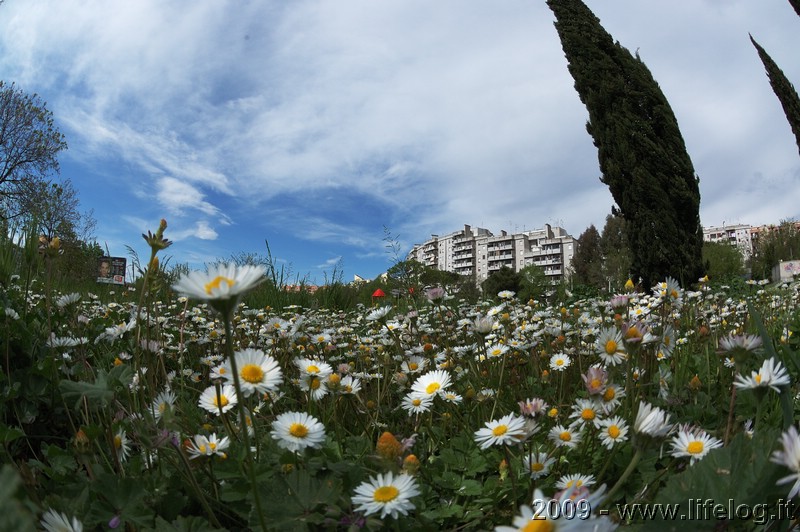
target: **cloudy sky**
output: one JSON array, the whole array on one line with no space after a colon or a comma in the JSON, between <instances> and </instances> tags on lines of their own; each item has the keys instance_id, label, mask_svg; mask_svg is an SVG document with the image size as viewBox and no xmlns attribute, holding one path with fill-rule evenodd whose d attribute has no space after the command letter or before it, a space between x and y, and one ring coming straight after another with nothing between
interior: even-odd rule
<instances>
[{"instance_id":1,"label":"cloudy sky","mask_svg":"<svg viewBox=\"0 0 800 532\"><path fill-rule=\"evenodd\" d=\"M195 267L240 252L271 253L295 275L319 282L331 277L337 264L346 282L356 274L372 278L393 264L386 232L404 255L412 244L473 224L496 233L561 225L577 238L591 223L601 230L614 201L600 180L596 151L584 127L588 116L576 92L545 0L295 0L291 1L7 0L0 7L0 78L45 99L69 145L61 158L62 177L72 179L85 209L94 209L98 241L114 255L125 256L127 244L145 253L140 234L168 219L172 259ZM700 181L703 225L775 223L800 216L800 156L789 126L747 35L751 32L795 84L800 86L800 21L787 0L585 0L608 32L649 66L675 112Z\"/></svg>"}]
</instances>

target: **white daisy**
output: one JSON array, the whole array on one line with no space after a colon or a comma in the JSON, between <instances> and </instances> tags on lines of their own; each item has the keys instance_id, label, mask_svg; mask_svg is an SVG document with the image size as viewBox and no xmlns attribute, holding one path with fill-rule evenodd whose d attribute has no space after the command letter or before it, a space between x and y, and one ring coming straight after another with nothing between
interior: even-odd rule
<instances>
[{"instance_id":1,"label":"white daisy","mask_svg":"<svg viewBox=\"0 0 800 532\"><path fill-rule=\"evenodd\" d=\"M296 453L307 448L320 448L325 440L325 428L315 417L303 412L287 412L279 415L272 424L271 437L275 439L280 447Z\"/></svg>"},{"instance_id":2,"label":"white daisy","mask_svg":"<svg viewBox=\"0 0 800 532\"><path fill-rule=\"evenodd\" d=\"M608 418L598 421L597 426L599 430L598 436L604 446L610 449L616 444L627 440L628 426L626 422L619 416L615 416L612 418Z\"/></svg>"},{"instance_id":3,"label":"white daisy","mask_svg":"<svg viewBox=\"0 0 800 532\"><path fill-rule=\"evenodd\" d=\"M176 401L176 396L169 390L163 390L155 399L151 405L150 410L157 423L165 413L172 410Z\"/></svg>"},{"instance_id":4,"label":"white daisy","mask_svg":"<svg viewBox=\"0 0 800 532\"><path fill-rule=\"evenodd\" d=\"M240 388L243 396L248 397L255 393L263 394L275 390L282 383L282 371L277 361L272 357L257 349L245 349L234 353L235 360L239 375ZM225 363L222 375L230 384L234 383L234 377L232 373L230 363Z\"/></svg>"},{"instance_id":5,"label":"white daisy","mask_svg":"<svg viewBox=\"0 0 800 532\"><path fill-rule=\"evenodd\" d=\"M800 436L796 427L793 424L789 429L781 434L780 441L783 449L774 451L770 459L773 462L788 468L793 473L778 480L776 484L780 485L795 481L787 497L790 500L800 492Z\"/></svg>"},{"instance_id":6,"label":"white daisy","mask_svg":"<svg viewBox=\"0 0 800 532\"><path fill-rule=\"evenodd\" d=\"M70 519L66 514L58 512L51 508L46 512L43 515L40 523L46 532L83 532L83 525L77 518L73 517Z\"/></svg>"},{"instance_id":7,"label":"white daisy","mask_svg":"<svg viewBox=\"0 0 800 532\"><path fill-rule=\"evenodd\" d=\"M513 414L509 414L501 418L485 423L485 427L475 432L475 441L479 444L481 449L485 449L493 445L505 445L518 444L525 440L528 435L528 431L526 427L525 418Z\"/></svg>"},{"instance_id":8,"label":"white daisy","mask_svg":"<svg viewBox=\"0 0 800 532\"><path fill-rule=\"evenodd\" d=\"M401 403L401 407L408 412L408 415L419 414L428 411L433 402L434 395L427 395L411 392L405 396Z\"/></svg>"},{"instance_id":9,"label":"white daisy","mask_svg":"<svg viewBox=\"0 0 800 532\"><path fill-rule=\"evenodd\" d=\"M398 514L407 515L409 511L415 508L414 504L409 499L420 494L416 481L413 477L405 473L395 476L390 471L369 479L358 486L352 499L357 511L363 511L365 515L369 515L380 512L380 517L384 518L388 515L396 519Z\"/></svg>"},{"instance_id":10,"label":"white daisy","mask_svg":"<svg viewBox=\"0 0 800 532\"><path fill-rule=\"evenodd\" d=\"M595 479L593 475L571 474L562 476L556 483L555 487L560 490L572 488L590 487L595 483Z\"/></svg>"},{"instance_id":11,"label":"white daisy","mask_svg":"<svg viewBox=\"0 0 800 532\"><path fill-rule=\"evenodd\" d=\"M226 264L220 264L210 267L206 272L194 271L182 276L173 287L174 290L191 298L207 301L212 307L221 312L229 312L234 309L245 292L250 290L265 280L266 269L261 265L248 265L240 266L234 263Z\"/></svg>"},{"instance_id":12,"label":"white daisy","mask_svg":"<svg viewBox=\"0 0 800 532\"><path fill-rule=\"evenodd\" d=\"M780 393L779 387L789 385L791 381L789 376L786 370L779 361L774 358L764 360L759 371L752 372L750 377L736 376L734 384L736 388L745 389L755 389L764 387L768 387L779 393Z\"/></svg>"},{"instance_id":13,"label":"white daisy","mask_svg":"<svg viewBox=\"0 0 800 532\"><path fill-rule=\"evenodd\" d=\"M346 375L340 380L338 392L345 395L356 395L361 389L361 380L351 375Z\"/></svg>"},{"instance_id":14,"label":"white daisy","mask_svg":"<svg viewBox=\"0 0 800 532\"><path fill-rule=\"evenodd\" d=\"M325 381L333 372L333 369L331 365L325 362L316 359L304 358L299 358L294 360L294 364L299 368L302 377L309 376L317 377Z\"/></svg>"},{"instance_id":15,"label":"white daisy","mask_svg":"<svg viewBox=\"0 0 800 532\"><path fill-rule=\"evenodd\" d=\"M531 479L537 479L549 474L551 466L555 463L555 457L548 457L547 453L541 452L523 456L523 461L525 470L530 472Z\"/></svg>"},{"instance_id":16,"label":"white daisy","mask_svg":"<svg viewBox=\"0 0 800 532\"><path fill-rule=\"evenodd\" d=\"M379 320L383 318L391 311L392 307L388 305L376 309L370 312L365 318L369 321L375 321Z\"/></svg>"},{"instance_id":17,"label":"white daisy","mask_svg":"<svg viewBox=\"0 0 800 532\"><path fill-rule=\"evenodd\" d=\"M675 457L691 457L690 465L704 457L711 449L721 447L722 441L709 435L704 431L700 429L694 429L682 428L673 438L671 442L672 450L670 454Z\"/></svg>"},{"instance_id":18,"label":"white daisy","mask_svg":"<svg viewBox=\"0 0 800 532\"><path fill-rule=\"evenodd\" d=\"M550 362L550 368L555 371L562 371L571 365L571 360L569 356L563 353L551 355Z\"/></svg>"},{"instance_id":19,"label":"white daisy","mask_svg":"<svg viewBox=\"0 0 800 532\"><path fill-rule=\"evenodd\" d=\"M673 426L669 422L669 414L657 407L655 407L648 403L640 401L639 406L634 424L634 431L641 434L656 438L664 437L671 431Z\"/></svg>"},{"instance_id":20,"label":"white daisy","mask_svg":"<svg viewBox=\"0 0 800 532\"><path fill-rule=\"evenodd\" d=\"M612 327L602 329L595 343L596 352L600 357L604 364L612 366L618 365L626 359L627 355L623 341L622 333L617 329Z\"/></svg>"},{"instance_id":21,"label":"white daisy","mask_svg":"<svg viewBox=\"0 0 800 532\"><path fill-rule=\"evenodd\" d=\"M229 447L230 442L228 436L219 439L215 432L208 436L198 434L193 437L193 441L188 444L187 451L192 459L204 456L211 456L216 455L226 459L227 455L224 451Z\"/></svg>"},{"instance_id":22,"label":"white daisy","mask_svg":"<svg viewBox=\"0 0 800 532\"><path fill-rule=\"evenodd\" d=\"M228 384L221 386L218 395L216 386L208 386L201 394L197 405L213 414L219 415L232 409L238 400L234 386Z\"/></svg>"},{"instance_id":23,"label":"white daisy","mask_svg":"<svg viewBox=\"0 0 800 532\"><path fill-rule=\"evenodd\" d=\"M576 419L575 423L580 424L592 423L596 426L603 413L601 405L593 400L580 398L576 400L575 404L572 407L572 411L570 418Z\"/></svg>"},{"instance_id":24,"label":"white daisy","mask_svg":"<svg viewBox=\"0 0 800 532\"><path fill-rule=\"evenodd\" d=\"M433 370L419 377L412 386L412 391L425 395L434 395L441 391L446 390L449 386L451 382L451 378L448 372L444 370Z\"/></svg>"},{"instance_id":25,"label":"white daisy","mask_svg":"<svg viewBox=\"0 0 800 532\"><path fill-rule=\"evenodd\" d=\"M119 462L125 462L129 454L130 450L130 443L124 430L120 428L114 436L113 441L114 450L118 458Z\"/></svg>"},{"instance_id":26,"label":"white daisy","mask_svg":"<svg viewBox=\"0 0 800 532\"><path fill-rule=\"evenodd\" d=\"M565 427L562 425L556 425L549 430L548 438L558 447L566 447L571 449L576 447L580 442L582 438L580 431L573 427Z\"/></svg>"}]
</instances>

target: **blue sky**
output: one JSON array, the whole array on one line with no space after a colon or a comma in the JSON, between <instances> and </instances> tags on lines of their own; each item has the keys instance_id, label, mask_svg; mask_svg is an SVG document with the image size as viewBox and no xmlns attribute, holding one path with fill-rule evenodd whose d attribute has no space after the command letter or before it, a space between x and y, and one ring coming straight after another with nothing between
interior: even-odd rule
<instances>
[{"instance_id":1,"label":"blue sky","mask_svg":"<svg viewBox=\"0 0 800 532\"><path fill-rule=\"evenodd\" d=\"M125 244L146 252L140 234L168 219L172 260L194 267L239 252L271 253L296 276L321 283L337 263L345 281L378 275L393 263L384 239L386 227L405 253L413 243L469 225L513 231L560 224L576 237L591 224L601 229L614 201L600 180L596 151L584 127L588 114L577 97L553 23L554 17L543 1L414 0L242 1L6 0L0 7L0 78L45 99L70 147L61 157L62 177L72 179L85 209L94 209L97 241L115 255L126 255ZM652 0L586 0L609 33L646 62L673 107L700 180L702 224L773 223L800 216L800 159L795 141L747 33L756 37L796 85L800 85L800 21L786 0L698 0L675 2Z\"/></svg>"}]
</instances>

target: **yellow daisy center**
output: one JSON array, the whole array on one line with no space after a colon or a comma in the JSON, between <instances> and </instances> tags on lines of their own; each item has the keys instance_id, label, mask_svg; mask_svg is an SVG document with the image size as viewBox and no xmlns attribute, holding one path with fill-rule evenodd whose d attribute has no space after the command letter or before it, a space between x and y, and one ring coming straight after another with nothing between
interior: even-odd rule
<instances>
[{"instance_id":1,"label":"yellow daisy center","mask_svg":"<svg viewBox=\"0 0 800 532\"><path fill-rule=\"evenodd\" d=\"M260 366L253 364L246 364L242 369L240 375L246 382L251 383L259 383L263 381L264 373Z\"/></svg>"},{"instance_id":2,"label":"yellow daisy center","mask_svg":"<svg viewBox=\"0 0 800 532\"><path fill-rule=\"evenodd\" d=\"M209 295L211 295L213 289L219 289L223 282L227 283L228 287L234 286L235 282L234 280L223 276L218 276L214 279L208 283L204 286L205 292Z\"/></svg>"},{"instance_id":3,"label":"yellow daisy center","mask_svg":"<svg viewBox=\"0 0 800 532\"><path fill-rule=\"evenodd\" d=\"M595 378L590 381L590 385L592 389L598 388L601 386L601 382L599 379Z\"/></svg>"},{"instance_id":4,"label":"yellow daisy center","mask_svg":"<svg viewBox=\"0 0 800 532\"><path fill-rule=\"evenodd\" d=\"M762 378L761 374L756 374L755 377L755 382L760 385Z\"/></svg>"},{"instance_id":5,"label":"yellow daisy center","mask_svg":"<svg viewBox=\"0 0 800 532\"><path fill-rule=\"evenodd\" d=\"M307 373L311 374L315 374L320 372L320 370L318 366L312 364L312 365L307 366L306 371Z\"/></svg>"},{"instance_id":6,"label":"yellow daisy center","mask_svg":"<svg viewBox=\"0 0 800 532\"><path fill-rule=\"evenodd\" d=\"M542 471L544 468L544 464L539 462L535 462L537 463L532 463L530 467L531 471L536 472Z\"/></svg>"},{"instance_id":7,"label":"yellow daisy center","mask_svg":"<svg viewBox=\"0 0 800 532\"><path fill-rule=\"evenodd\" d=\"M522 532L553 532L555 529L552 521L545 519L531 519L527 524L519 529Z\"/></svg>"},{"instance_id":8,"label":"yellow daisy center","mask_svg":"<svg viewBox=\"0 0 800 532\"><path fill-rule=\"evenodd\" d=\"M312 377L309 382L309 388L312 390L316 390L320 388L321 384L320 378Z\"/></svg>"},{"instance_id":9,"label":"yellow daisy center","mask_svg":"<svg viewBox=\"0 0 800 532\"><path fill-rule=\"evenodd\" d=\"M606 401L610 401L614 399L616 394L614 388L608 388L604 393L602 398Z\"/></svg>"},{"instance_id":10,"label":"yellow daisy center","mask_svg":"<svg viewBox=\"0 0 800 532\"><path fill-rule=\"evenodd\" d=\"M204 454L206 453L206 446L203 444L201 444L198 448L199 451Z\"/></svg>"},{"instance_id":11,"label":"yellow daisy center","mask_svg":"<svg viewBox=\"0 0 800 532\"><path fill-rule=\"evenodd\" d=\"M616 341L612 340L608 340L605 345L605 351L608 355L612 355L616 353L618 345L617 345Z\"/></svg>"},{"instance_id":12,"label":"yellow daisy center","mask_svg":"<svg viewBox=\"0 0 800 532\"><path fill-rule=\"evenodd\" d=\"M560 433L559 438L563 441L567 442L571 441L571 433L568 431L564 431Z\"/></svg>"},{"instance_id":13,"label":"yellow daisy center","mask_svg":"<svg viewBox=\"0 0 800 532\"><path fill-rule=\"evenodd\" d=\"M564 360L562 359L557 359L555 362L556 365L558 366L562 366L564 364Z\"/></svg>"},{"instance_id":14,"label":"yellow daisy center","mask_svg":"<svg viewBox=\"0 0 800 532\"><path fill-rule=\"evenodd\" d=\"M389 485L391 486L383 486L376 489L373 496L375 502L382 503L387 503L395 499L399 495L399 491L396 487Z\"/></svg>"},{"instance_id":15,"label":"yellow daisy center","mask_svg":"<svg viewBox=\"0 0 800 532\"><path fill-rule=\"evenodd\" d=\"M228 406L229 402L228 398L224 395L220 395L219 397L215 396L213 399L213 402L216 407L223 407Z\"/></svg>"},{"instance_id":16,"label":"yellow daisy center","mask_svg":"<svg viewBox=\"0 0 800 532\"><path fill-rule=\"evenodd\" d=\"M492 430L493 435L497 437L504 435L508 430L508 429L507 425L499 425Z\"/></svg>"},{"instance_id":17,"label":"yellow daisy center","mask_svg":"<svg viewBox=\"0 0 800 532\"><path fill-rule=\"evenodd\" d=\"M216 450L217 446L217 444L213 442L209 442L209 446L212 452Z\"/></svg>"},{"instance_id":18,"label":"yellow daisy center","mask_svg":"<svg viewBox=\"0 0 800 532\"><path fill-rule=\"evenodd\" d=\"M429 384L426 388L426 393L428 394L432 394L436 392L440 387L440 385L438 382L434 382Z\"/></svg>"},{"instance_id":19,"label":"yellow daisy center","mask_svg":"<svg viewBox=\"0 0 800 532\"><path fill-rule=\"evenodd\" d=\"M704 449L704 444L700 441L693 441L688 444L687 449L686 449L688 453L693 454L698 454L702 453Z\"/></svg>"},{"instance_id":20,"label":"yellow daisy center","mask_svg":"<svg viewBox=\"0 0 800 532\"><path fill-rule=\"evenodd\" d=\"M586 408L582 410L581 417L583 420L593 420L595 417L595 413L592 409L588 408Z\"/></svg>"},{"instance_id":21,"label":"yellow daisy center","mask_svg":"<svg viewBox=\"0 0 800 532\"><path fill-rule=\"evenodd\" d=\"M122 439L120 435L116 435L114 438L114 446L116 449L120 449L122 446Z\"/></svg>"},{"instance_id":22,"label":"yellow daisy center","mask_svg":"<svg viewBox=\"0 0 800 532\"><path fill-rule=\"evenodd\" d=\"M421 405L422 401L422 400L418 398L414 398L411 402L413 406L415 406L416 407Z\"/></svg>"},{"instance_id":23,"label":"yellow daisy center","mask_svg":"<svg viewBox=\"0 0 800 532\"><path fill-rule=\"evenodd\" d=\"M412 371L419 369L417 368L419 367L417 363L412 362L408 364L408 367L411 372Z\"/></svg>"},{"instance_id":24,"label":"yellow daisy center","mask_svg":"<svg viewBox=\"0 0 800 532\"><path fill-rule=\"evenodd\" d=\"M611 425L608 429L607 432L609 436L613 439L614 439L618 438L621 432L619 428L615 425Z\"/></svg>"},{"instance_id":25,"label":"yellow daisy center","mask_svg":"<svg viewBox=\"0 0 800 532\"><path fill-rule=\"evenodd\" d=\"M304 425L300 423L293 423L289 429L289 434L294 437L299 438L305 438L308 434L308 428Z\"/></svg>"}]
</instances>

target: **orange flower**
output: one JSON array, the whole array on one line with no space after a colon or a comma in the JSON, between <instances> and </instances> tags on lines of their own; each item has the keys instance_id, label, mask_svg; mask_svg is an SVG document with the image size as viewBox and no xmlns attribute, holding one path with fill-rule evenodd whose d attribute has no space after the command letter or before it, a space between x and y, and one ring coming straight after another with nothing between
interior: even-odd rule
<instances>
[{"instance_id":1,"label":"orange flower","mask_svg":"<svg viewBox=\"0 0 800 532\"><path fill-rule=\"evenodd\" d=\"M399 457L402 451L402 445L391 432L385 431L379 438L376 447L376 452L386 460L393 461Z\"/></svg>"}]
</instances>

